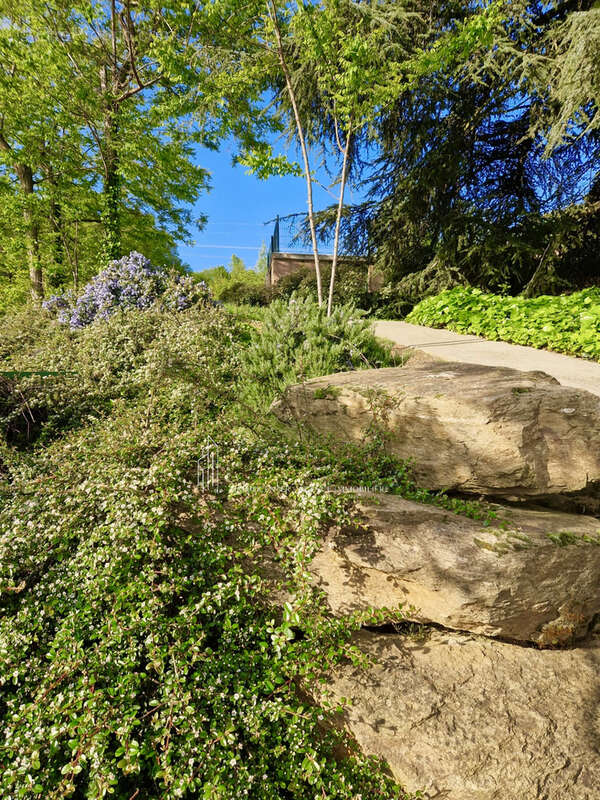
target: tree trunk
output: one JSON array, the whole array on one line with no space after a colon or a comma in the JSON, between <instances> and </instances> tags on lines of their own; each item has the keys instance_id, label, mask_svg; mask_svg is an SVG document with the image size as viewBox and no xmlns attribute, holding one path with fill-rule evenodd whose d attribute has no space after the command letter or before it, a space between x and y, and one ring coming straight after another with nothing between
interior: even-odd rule
<instances>
[{"instance_id":1,"label":"tree trunk","mask_svg":"<svg viewBox=\"0 0 600 800\"><path fill-rule=\"evenodd\" d=\"M118 131L118 106L113 99L116 95L115 84L116 78L115 73L116 67L114 61L111 67L111 78L109 87L108 71L106 66L102 66L100 70L100 87L106 103L104 115L104 153L103 157L104 167L103 193L104 199L104 209L103 214L104 220L105 256L107 260L117 259L121 257L120 177L118 171L118 154L115 141ZM115 33L113 20L113 51L116 45L114 40Z\"/></svg>"},{"instance_id":2,"label":"tree trunk","mask_svg":"<svg viewBox=\"0 0 600 800\"><path fill-rule=\"evenodd\" d=\"M23 215L28 236L28 257L31 295L34 302L38 303L42 301L44 296L42 268L40 260L39 231L39 224L32 203L35 189L32 169L28 164L15 163L14 168L24 197L24 204ZM13 149L5 137L2 129L0 127L0 149L6 152L13 152Z\"/></svg>"},{"instance_id":3,"label":"tree trunk","mask_svg":"<svg viewBox=\"0 0 600 800\"><path fill-rule=\"evenodd\" d=\"M350 123L346 135L346 141L343 153L343 161L338 204L335 227L333 256L328 299L327 316L331 316L332 310L334 285L335 281L336 269L338 261L339 243L339 238L344 198L348 169L349 155L352 133L352 127Z\"/></svg>"},{"instance_id":4,"label":"tree trunk","mask_svg":"<svg viewBox=\"0 0 600 800\"><path fill-rule=\"evenodd\" d=\"M59 198L58 188L55 174L52 166L50 163L46 169L46 173L49 184L51 188L50 205L50 225L53 237L52 247L54 256L54 263L60 272L64 262L64 244L65 238L63 226L63 218L62 207Z\"/></svg>"},{"instance_id":5,"label":"tree trunk","mask_svg":"<svg viewBox=\"0 0 600 800\"><path fill-rule=\"evenodd\" d=\"M28 257L31 295L34 302L39 303L43 300L44 294L42 268L40 258L39 225L32 204L34 189L33 171L29 165L19 164L15 168L22 191L25 196L25 202L23 214L26 228L29 236L28 245Z\"/></svg>"},{"instance_id":6,"label":"tree trunk","mask_svg":"<svg viewBox=\"0 0 600 800\"><path fill-rule=\"evenodd\" d=\"M62 209L61 205L57 200L53 199L50 205L50 221L54 239L53 241L54 259L55 265L59 268L63 266L64 262L64 239Z\"/></svg>"},{"instance_id":7,"label":"tree trunk","mask_svg":"<svg viewBox=\"0 0 600 800\"><path fill-rule=\"evenodd\" d=\"M33 211L26 210L25 215L25 219L29 226L30 232L29 249L29 267L30 283L32 299L37 303L41 303L44 297L43 279L39 248L39 226L37 222Z\"/></svg>"},{"instance_id":8,"label":"tree trunk","mask_svg":"<svg viewBox=\"0 0 600 800\"><path fill-rule=\"evenodd\" d=\"M307 188L307 202L309 222L317 283L317 294L319 307L323 305L322 286L319 257L314 216L312 189L312 180L304 131L300 117L290 73L287 65L275 6L271 0L268 3L270 17L272 21L277 41L277 50L280 63L285 78L287 91L289 96L293 111L298 139L300 144L304 166L304 171Z\"/></svg>"},{"instance_id":9,"label":"tree trunk","mask_svg":"<svg viewBox=\"0 0 600 800\"><path fill-rule=\"evenodd\" d=\"M72 269L74 290L75 295L77 295L79 290L79 264L78 241L78 223L76 220L75 225L74 250L73 251L73 265Z\"/></svg>"},{"instance_id":10,"label":"tree trunk","mask_svg":"<svg viewBox=\"0 0 600 800\"><path fill-rule=\"evenodd\" d=\"M543 291L548 291L556 281L556 273L555 268L552 262L546 266L545 263L545 257L553 242L552 237L547 244L544 250L537 267L521 294L525 298L533 298Z\"/></svg>"},{"instance_id":11,"label":"tree trunk","mask_svg":"<svg viewBox=\"0 0 600 800\"><path fill-rule=\"evenodd\" d=\"M121 258L121 230L120 207L120 179L118 173L117 159L116 152L111 148L107 155L108 164L103 187L104 199L105 245L106 256L109 260Z\"/></svg>"}]
</instances>

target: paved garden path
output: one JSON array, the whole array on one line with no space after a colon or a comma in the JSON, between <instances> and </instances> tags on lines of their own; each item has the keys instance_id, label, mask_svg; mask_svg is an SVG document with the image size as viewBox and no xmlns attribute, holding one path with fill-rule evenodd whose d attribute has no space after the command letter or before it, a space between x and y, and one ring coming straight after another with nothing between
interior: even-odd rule
<instances>
[{"instance_id":1,"label":"paved garden path","mask_svg":"<svg viewBox=\"0 0 600 800\"><path fill-rule=\"evenodd\" d=\"M600 363L537 349L495 341L491 341L475 336L459 334L445 330L435 329L414 325L399 321L375 321L375 331L378 336L390 340L399 345L423 350L445 360L514 368L523 371L542 371L554 377L563 385L583 389L600 396Z\"/></svg>"}]
</instances>

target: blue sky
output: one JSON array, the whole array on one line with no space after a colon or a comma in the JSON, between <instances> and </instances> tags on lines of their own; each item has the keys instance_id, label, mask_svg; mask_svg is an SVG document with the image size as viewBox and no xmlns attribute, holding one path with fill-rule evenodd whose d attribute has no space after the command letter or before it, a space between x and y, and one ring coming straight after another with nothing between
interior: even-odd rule
<instances>
[{"instance_id":1,"label":"blue sky","mask_svg":"<svg viewBox=\"0 0 600 800\"><path fill-rule=\"evenodd\" d=\"M202 231L196 233L194 246L180 245L178 249L181 259L197 272L220 264L227 265L233 253L243 259L248 266L254 266L263 241L268 246L274 224L263 224L277 216L306 211L306 185L303 177L273 177L266 180L260 180L246 173L246 167L232 165L233 146L224 143L220 152L201 149L198 153L198 163L211 173L212 190L201 197L193 211L208 215L208 223ZM317 185L313 186L316 210L326 207L333 202L333 197ZM286 225L281 227L281 250L290 249ZM327 186L331 180L323 170L318 170L315 177ZM346 202L356 201L357 195L351 189L346 195ZM334 195L337 187L332 188Z\"/></svg>"}]
</instances>

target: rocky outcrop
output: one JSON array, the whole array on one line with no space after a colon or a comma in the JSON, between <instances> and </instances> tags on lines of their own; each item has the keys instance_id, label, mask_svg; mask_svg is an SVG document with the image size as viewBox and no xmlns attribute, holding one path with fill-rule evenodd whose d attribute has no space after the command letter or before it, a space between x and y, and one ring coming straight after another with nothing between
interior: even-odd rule
<instances>
[{"instance_id":1,"label":"rocky outcrop","mask_svg":"<svg viewBox=\"0 0 600 800\"><path fill-rule=\"evenodd\" d=\"M283 422L302 421L318 432L353 441L361 440L374 427L383 428L389 436L389 449L400 458L414 459L415 477L422 486L483 494L500 498L543 498L572 493L600 497L600 396L562 386L554 379L542 373L449 362L412 364L403 367L340 373L290 387L272 409Z\"/></svg>"},{"instance_id":2,"label":"rocky outcrop","mask_svg":"<svg viewBox=\"0 0 600 800\"><path fill-rule=\"evenodd\" d=\"M594 636L581 648L566 650L539 650L451 632L430 631L424 639L364 632L356 640L361 650L376 660L366 672L350 665L337 671L327 686L334 699L347 698L352 703L344 713L344 722L365 752L385 758L397 780L412 792L422 788L429 800L596 800L600 795L600 640Z\"/></svg>"},{"instance_id":3,"label":"rocky outcrop","mask_svg":"<svg viewBox=\"0 0 600 800\"><path fill-rule=\"evenodd\" d=\"M405 622L389 635L362 630L355 641L373 661L366 671L351 664L338 668L326 686L332 700L350 699L343 721L365 752L385 758L398 782L432 800L598 800L600 791L600 519L547 510L564 503L600 509L600 396L561 386L547 374L465 364L409 360L405 367L330 375L290 388L272 410L286 424L299 422L342 440L359 441L377 432L383 433L391 453L413 461L415 478L423 487L481 494L498 499L540 502L547 508L495 506L496 519L490 525L438 508L384 495L361 497L362 522L353 527L333 527L309 567L333 614L342 615L358 609L403 607L404 616L425 625L408 635Z\"/></svg>"},{"instance_id":4,"label":"rocky outcrop","mask_svg":"<svg viewBox=\"0 0 600 800\"><path fill-rule=\"evenodd\" d=\"M365 524L355 528L332 528L310 568L332 611L339 616L358 609L405 606L405 614L412 620L435 623L445 627L514 640L537 642L540 646L563 645L585 635L594 616L600 612L600 519L548 511L493 506L497 518L486 528L482 522L388 494L362 497L360 506Z\"/></svg>"}]
</instances>

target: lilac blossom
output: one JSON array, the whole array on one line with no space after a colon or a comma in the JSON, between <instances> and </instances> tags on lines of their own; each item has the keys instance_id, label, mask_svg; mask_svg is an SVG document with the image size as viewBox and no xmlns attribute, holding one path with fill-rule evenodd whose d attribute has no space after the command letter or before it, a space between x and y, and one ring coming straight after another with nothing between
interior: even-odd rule
<instances>
[{"instance_id":1,"label":"lilac blossom","mask_svg":"<svg viewBox=\"0 0 600 800\"><path fill-rule=\"evenodd\" d=\"M143 254L133 251L127 256L109 263L108 267L93 278L84 288L81 294L75 299L70 293L49 298L43 305L45 309L55 314L60 322L67 323L74 329L86 327L96 320L105 320L118 311L146 310L159 303L168 310L177 311L185 310L195 303L210 301L210 292L205 282L195 283L191 276L184 276L168 270L164 267L155 267Z\"/></svg>"}]
</instances>

